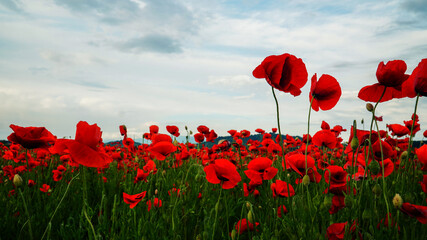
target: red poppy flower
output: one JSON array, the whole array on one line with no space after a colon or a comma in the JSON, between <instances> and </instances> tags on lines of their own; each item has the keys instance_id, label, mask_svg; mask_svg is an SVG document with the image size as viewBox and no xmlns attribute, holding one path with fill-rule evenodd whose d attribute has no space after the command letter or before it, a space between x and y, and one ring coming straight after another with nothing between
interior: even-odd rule
<instances>
[{"instance_id":1,"label":"red poppy flower","mask_svg":"<svg viewBox=\"0 0 427 240\"><path fill-rule=\"evenodd\" d=\"M153 201L153 203L152 205L152 201L150 200L148 200L146 204L147 204L148 208L147 207L147 211L150 211L152 206L153 205L154 205L154 207L159 208L162 206L162 200L161 200L157 198L156 197Z\"/></svg>"},{"instance_id":2,"label":"red poppy flower","mask_svg":"<svg viewBox=\"0 0 427 240\"><path fill-rule=\"evenodd\" d=\"M150 134L157 134L159 131L159 127L156 125L151 125L149 128Z\"/></svg>"},{"instance_id":3,"label":"red poppy flower","mask_svg":"<svg viewBox=\"0 0 427 240\"><path fill-rule=\"evenodd\" d=\"M160 142L168 142L172 143L172 139L169 135L165 134L154 134L154 136L153 134L151 138L152 144L150 145L154 145Z\"/></svg>"},{"instance_id":4,"label":"red poppy flower","mask_svg":"<svg viewBox=\"0 0 427 240\"><path fill-rule=\"evenodd\" d=\"M380 170L379 170L378 174L374 175L371 175L373 179L380 177L382 177L382 172L384 168L384 177L386 177L390 175L394 170L394 163L388 158L384 160L384 167L383 165L383 161L379 160L378 162L380 166Z\"/></svg>"},{"instance_id":5,"label":"red poppy flower","mask_svg":"<svg viewBox=\"0 0 427 240\"><path fill-rule=\"evenodd\" d=\"M245 232L250 231L254 231L254 224L253 224L247 220L248 219L243 218L236 223L235 228L238 232L239 234L243 234ZM259 224L257 221L255 224L255 227L259 225Z\"/></svg>"},{"instance_id":6,"label":"red poppy flower","mask_svg":"<svg viewBox=\"0 0 427 240\"><path fill-rule=\"evenodd\" d=\"M334 149L337 143L337 139L334 133L329 130L320 130L313 136L312 140L313 144L319 147L325 146L331 149Z\"/></svg>"},{"instance_id":7,"label":"red poppy flower","mask_svg":"<svg viewBox=\"0 0 427 240\"><path fill-rule=\"evenodd\" d=\"M209 132L209 128L203 125L201 125L197 127L198 132L204 134L208 134Z\"/></svg>"},{"instance_id":8,"label":"red poppy flower","mask_svg":"<svg viewBox=\"0 0 427 240\"><path fill-rule=\"evenodd\" d=\"M426 144L415 150L415 152L418 158L418 161L423 165L421 169L423 171L427 171L427 144Z\"/></svg>"},{"instance_id":9,"label":"red poppy flower","mask_svg":"<svg viewBox=\"0 0 427 240\"><path fill-rule=\"evenodd\" d=\"M56 141L56 137L44 127L22 127L15 125L11 124L10 127L14 132L8 136L8 140L14 143L18 143L25 148L29 149L42 148L47 148Z\"/></svg>"},{"instance_id":10,"label":"red poppy flower","mask_svg":"<svg viewBox=\"0 0 427 240\"><path fill-rule=\"evenodd\" d=\"M263 129L259 128L258 128L254 131L260 134L264 134L265 132Z\"/></svg>"},{"instance_id":11,"label":"red poppy flower","mask_svg":"<svg viewBox=\"0 0 427 240\"><path fill-rule=\"evenodd\" d=\"M127 129L125 125L120 125L119 128L121 136L125 136L126 139L127 133Z\"/></svg>"},{"instance_id":12,"label":"red poppy flower","mask_svg":"<svg viewBox=\"0 0 427 240\"><path fill-rule=\"evenodd\" d=\"M344 239L345 232L345 228L347 224L347 222L343 222L345 223L335 223L331 225L327 228L327 232L326 237L330 240L340 240ZM356 229L356 225L357 224L353 223L350 228L350 232L354 232Z\"/></svg>"},{"instance_id":13,"label":"red poppy flower","mask_svg":"<svg viewBox=\"0 0 427 240\"><path fill-rule=\"evenodd\" d=\"M40 187L40 191L45 192L45 193L49 192L50 188L51 187L47 184L43 184L42 187L41 189Z\"/></svg>"},{"instance_id":14,"label":"red poppy flower","mask_svg":"<svg viewBox=\"0 0 427 240\"><path fill-rule=\"evenodd\" d=\"M217 159L212 163L205 167L204 168L205 174L206 172L206 177L207 181L213 184L217 184L221 183L222 189L229 189L233 188L241 181L241 177L237 171L235 165L229 161L225 159Z\"/></svg>"},{"instance_id":15,"label":"red poppy flower","mask_svg":"<svg viewBox=\"0 0 427 240\"><path fill-rule=\"evenodd\" d=\"M297 153L299 154L287 155L285 156L285 160L287 164L287 167L290 168L296 172L302 177L306 174L306 166L305 155L303 154ZM313 182L319 183L321 179L321 175L317 172L317 168L315 166L315 161L311 156L307 156L307 168L309 168L308 173L309 178L310 176L310 181ZM297 185L298 184L302 182L302 178L296 180ZM282 162L282 166L284 167L284 162Z\"/></svg>"},{"instance_id":16,"label":"red poppy flower","mask_svg":"<svg viewBox=\"0 0 427 240\"><path fill-rule=\"evenodd\" d=\"M233 138L234 136L237 132L237 130L232 130L234 129L227 131Z\"/></svg>"},{"instance_id":17,"label":"red poppy flower","mask_svg":"<svg viewBox=\"0 0 427 240\"><path fill-rule=\"evenodd\" d=\"M332 198L332 204L330 210L329 208L329 212L331 215L337 213L337 212L345 207L345 196L341 195L334 195Z\"/></svg>"},{"instance_id":18,"label":"red poppy flower","mask_svg":"<svg viewBox=\"0 0 427 240\"><path fill-rule=\"evenodd\" d=\"M256 188L255 190L255 186L252 186L245 183L243 183L243 186L244 196L247 197L250 195L248 194L253 194L255 198L256 197L259 196L260 193L259 192Z\"/></svg>"},{"instance_id":19,"label":"red poppy flower","mask_svg":"<svg viewBox=\"0 0 427 240\"><path fill-rule=\"evenodd\" d=\"M386 127L391 131L391 135L394 136L401 137L405 135L410 134L410 130L405 126L398 124L387 124Z\"/></svg>"},{"instance_id":20,"label":"red poppy flower","mask_svg":"<svg viewBox=\"0 0 427 240\"><path fill-rule=\"evenodd\" d=\"M277 180L276 181L276 182L271 184L271 188L273 195L274 199L276 196L285 197L290 197L295 195L295 193L294 189L291 184L286 183L285 181ZM289 189L288 187L289 185Z\"/></svg>"},{"instance_id":21,"label":"red poppy flower","mask_svg":"<svg viewBox=\"0 0 427 240\"><path fill-rule=\"evenodd\" d=\"M417 219L417 220L423 224L427 224L427 206L421 206L408 203L403 203L400 209L399 210L409 216Z\"/></svg>"},{"instance_id":22,"label":"red poppy flower","mask_svg":"<svg viewBox=\"0 0 427 240\"><path fill-rule=\"evenodd\" d=\"M277 214L279 218L283 217L281 216L287 214L288 212L287 207L286 209L285 205L280 205L277 210Z\"/></svg>"},{"instance_id":23,"label":"red poppy flower","mask_svg":"<svg viewBox=\"0 0 427 240\"><path fill-rule=\"evenodd\" d=\"M139 181L143 181L147 182L147 177L148 177L150 173L148 172L146 172L138 168L137 171L137 175L134 180L134 183L137 183Z\"/></svg>"},{"instance_id":24,"label":"red poppy flower","mask_svg":"<svg viewBox=\"0 0 427 240\"><path fill-rule=\"evenodd\" d=\"M301 89L306 83L308 79L308 75L305 64L302 60L298 58L293 55L287 53L280 55L274 55L266 57L261 64L254 69L253 74L254 78L265 78L269 85L281 91L290 93L294 96L297 96L301 94Z\"/></svg>"},{"instance_id":25,"label":"red poppy flower","mask_svg":"<svg viewBox=\"0 0 427 240\"><path fill-rule=\"evenodd\" d=\"M250 136L250 131L246 130L242 130L240 131L240 135L242 138L246 138Z\"/></svg>"},{"instance_id":26,"label":"red poppy flower","mask_svg":"<svg viewBox=\"0 0 427 240\"><path fill-rule=\"evenodd\" d=\"M166 126L167 131L172 135L176 137L180 136L179 129L177 126L171 125L173 126Z\"/></svg>"},{"instance_id":27,"label":"red poppy flower","mask_svg":"<svg viewBox=\"0 0 427 240\"><path fill-rule=\"evenodd\" d=\"M314 74L311 80L311 87L309 97L309 101L312 102L312 109L318 112L319 108L325 111L332 109L336 105L339 100L341 96L341 88L339 84L335 78L327 74L323 74L317 82L317 76L318 75Z\"/></svg>"},{"instance_id":28,"label":"red poppy flower","mask_svg":"<svg viewBox=\"0 0 427 240\"><path fill-rule=\"evenodd\" d=\"M166 159L166 157L177 150L177 147L173 144L171 142L165 141L161 141L151 146L147 149L157 160L162 161Z\"/></svg>"},{"instance_id":29,"label":"red poppy flower","mask_svg":"<svg viewBox=\"0 0 427 240\"><path fill-rule=\"evenodd\" d=\"M275 133L276 133L278 129L276 128L272 128L272 132Z\"/></svg>"},{"instance_id":30,"label":"red poppy flower","mask_svg":"<svg viewBox=\"0 0 427 240\"><path fill-rule=\"evenodd\" d=\"M326 182L326 183L330 184L330 189L336 188L340 188L345 186L347 182L347 176L348 174L342 167L334 165L332 165L327 167L324 174L324 178Z\"/></svg>"},{"instance_id":31,"label":"red poppy flower","mask_svg":"<svg viewBox=\"0 0 427 240\"><path fill-rule=\"evenodd\" d=\"M423 133L424 138L427 138L427 131L426 129Z\"/></svg>"},{"instance_id":32,"label":"red poppy flower","mask_svg":"<svg viewBox=\"0 0 427 240\"><path fill-rule=\"evenodd\" d=\"M107 154L105 152L103 148L99 146L102 142L102 133L100 128L96 124L90 125L86 122L80 121L77 125L75 140L65 139L58 139L52 149L52 153L64 153L67 149L73 161L79 164L89 167L104 167L111 163L113 159Z\"/></svg>"},{"instance_id":33,"label":"red poppy flower","mask_svg":"<svg viewBox=\"0 0 427 240\"><path fill-rule=\"evenodd\" d=\"M206 140L206 142L213 142L218 136L212 128L209 133L205 134Z\"/></svg>"},{"instance_id":34,"label":"red poppy flower","mask_svg":"<svg viewBox=\"0 0 427 240\"><path fill-rule=\"evenodd\" d=\"M413 123L413 120L408 120L410 121L404 121L405 126L407 127L410 132L413 124L414 125L413 128L412 133L413 137L419 130L420 132L420 125L417 120L416 122L415 120L415 123Z\"/></svg>"},{"instance_id":35,"label":"red poppy flower","mask_svg":"<svg viewBox=\"0 0 427 240\"><path fill-rule=\"evenodd\" d=\"M363 87L359 92L358 97L364 101L373 102L379 102L381 95L385 92L380 102L388 101L394 98L400 98L404 97L402 90L402 84L407 80L409 75L405 74L406 68L406 63L401 60L395 60L393 61L389 61L385 66L383 62L379 64L377 71L377 77L378 83L368 86Z\"/></svg>"},{"instance_id":36,"label":"red poppy flower","mask_svg":"<svg viewBox=\"0 0 427 240\"><path fill-rule=\"evenodd\" d=\"M427 193L427 175L423 175L423 181L421 182L419 182L421 186L424 193Z\"/></svg>"},{"instance_id":37,"label":"red poppy flower","mask_svg":"<svg viewBox=\"0 0 427 240\"><path fill-rule=\"evenodd\" d=\"M405 96L412 98L416 96L418 94L421 96L427 96L427 59L422 59L418 66L414 69L412 73L406 82L402 85L403 91Z\"/></svg>"},{"instance_id":38,"label":"red poppy flower","mask_svg":"<svg viewBox=\"0 0 427 240\"><path fill-rule=\"evenodd\" d=\"M128 194L123 192L123 198L125 203L130 204L130 206L129 206L131 209L135 207L146 195L146 191L144 191L138 194L132 195L130 195Z\"/></svg>"},{"instance_id":39,"label":"red poppy flower","mask_svg":"<svg viewBox=\"0 0 427 240\"><path fill-rule=\"evenodd\" d=\"M271 180L277 174L278 170L277 168L272 167L272 165L273 161L265 157L258 157L260 158L256 158L249 162L248 166L248 170L245 171L246 176L250 179L251 179L251 181L250 185L252 186L257 185L261 185L262 184L262 180Z\"/></svg>"},{"instance_id":40,"label":"red poppy flower","mask_svg":"<svg viewBox=\"0 0 427 240\"><path fill-rule=\"evenodd\" d=\"M195 141L198 143L200 143L204 141L205 136L201 133L196 133L194 136Z\"/></svg>"}]
</instances>

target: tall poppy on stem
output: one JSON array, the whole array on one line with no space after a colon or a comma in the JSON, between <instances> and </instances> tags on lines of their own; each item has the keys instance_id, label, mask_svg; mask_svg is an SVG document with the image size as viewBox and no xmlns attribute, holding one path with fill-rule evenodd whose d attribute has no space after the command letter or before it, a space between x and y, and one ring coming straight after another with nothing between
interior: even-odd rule
<instances>
[{"instance_id":1,"label":"tall poppy on stem","mask_svg":"<svg viewBox=\"0 0 427 240\"><path fill-rule=\"evenodd\" d=\"M267 82L272 88L273 97L274 97L276 105L277 120L279 133L279 139L282 150L281 156L283 161L284 147L281 133L279 113L279 107L276 95L275 96L274 88L275 88L281 91L290 93L294 96L299 96L301 93L301 89L306 83L308 79L308 75L306 67L303 61L295 56L287 53L280 55L272 55L265 58L261 64L254 69L253 74L254 78L265 78ZM291 178L287 175L288 183ZM291 188L290 184L287 188ZM286 172L286 165L285 170Z\"/></svg>"}]
</instances>

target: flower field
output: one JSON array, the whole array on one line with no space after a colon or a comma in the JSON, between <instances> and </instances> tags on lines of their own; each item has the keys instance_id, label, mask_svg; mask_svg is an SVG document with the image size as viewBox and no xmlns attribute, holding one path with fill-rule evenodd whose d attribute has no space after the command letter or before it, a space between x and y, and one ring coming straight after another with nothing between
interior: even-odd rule
<instances>
[{"instance_id":1,"label":"flower field","mask_svg":"<svg viewBox=\"0 0 427 240\"><path fill-rule=\"evenodd\" d=\"M75 139L60 139L44 127L23 127L11 124L10 145L0 145L1 178L0 239L320 239L427 239L427 145L414 146L413 137L427 138L426 126L420 126L417 111L419 98L427 96L427 59L423 59L411 74L406 74L406 62L399 60L380 63L377 70L377 83L360 89L358 97L367 102L367 110L372 113L369 129L358 128L356 120L346 126L332 126L323 121L320 131L310 133L310 111L331 110L341 98L341 88L338 81L331 75L311 76L307 131L298 139L281 132L279 111L277 114L277 126L271 129L237 129L228 131L231 140L216 141L218 134L207 126L201 125L196 129L180 129L176 126L152 126L143 136L147 143L137 144L127 136L126 126L117 126L123 138L121 143L111 145L103 144L101 127L82 121L77 124ZM275 90L299 96L308 79L306 67L302 60L290 54L266 57L253 71L253 77L265 79L272 88L272 94L279 110ZM414 99L414 113L398 123L389 123L386 129L379 129L377 122L383 119L375 114L382 102L405 97ZM350 133L349 139L343 140L340 134L346 130ZM187 142L177 142L176 136L187 136Z\"/></svg>"}]
</instances>

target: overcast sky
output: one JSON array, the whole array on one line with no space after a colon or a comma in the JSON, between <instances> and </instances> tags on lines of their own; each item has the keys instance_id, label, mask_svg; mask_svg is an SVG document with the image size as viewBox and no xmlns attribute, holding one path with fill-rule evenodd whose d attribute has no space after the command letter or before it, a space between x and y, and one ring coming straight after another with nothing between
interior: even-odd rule
<instances>
[{"instance_id":1,"label":"overcast sky","mask_svg":"<svg viewBox=\"0 0 427 240\"><path fill-rule=\"evenodd\" d=\"M365 120L365 128L369 127L370 113L365 110L365 102L357 98L358 91L363 87L377 82L375 75L379 62L400 59L408 64L408 75L427 54L427 5L424 0L396 1L323 1L319 0L287 1L243 0L239 1L181 0L42 0L0 0L0 139L4 139L11 133L10 124L25 126L43 126L60 138L65 136L74 138L76 124L81 120L97 124L102 128L104 140L120 139L119 125L126 124L130 136L139 139L151 124L157 124L162 132L166 133L165 125L178 125L183 136L185 124L195 132L198 125L205 125L215 130L219 135L226 135L229 129L254 131L257 127L269 131L276 126L275 105L270 86L262 79L254 79L252 71L266 56L290 53L302 59L306 65L310 79L313 74L330 74L338 80L344 93L333 110L312 112L311 134L320 129L321 120L349 129L354 119L358 121ZM301 135L307 132L307 124L309 80L298 97L283 93L278 95L281 113L281 123L285 134ZM410 119L416 100L406 98L379 104L378 113L385 121L379 126L384 128L386 123L401 123ZM420 99L418 110L422 130L427 129L427 101L425 97ZM348 132L342 137L348 141Z\"/></svg>"}]
</instances>

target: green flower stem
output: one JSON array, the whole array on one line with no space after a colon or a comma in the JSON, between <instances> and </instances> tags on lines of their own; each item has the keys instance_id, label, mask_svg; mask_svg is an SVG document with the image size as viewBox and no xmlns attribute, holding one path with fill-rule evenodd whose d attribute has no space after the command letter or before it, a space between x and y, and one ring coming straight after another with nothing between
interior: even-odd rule
<instances>
[{"instance_id":1,"label":"green flower stem","mask_svg":"<svg viewBox=\"0 0 427 240\"><path fill-rule=\"evenodd\" d=\"M93 236L95 240L97 239L95 231L93 225L90 220L87 214L87 210L86 209L88 205L87 186L87 185L86 167L81 165L83 174L82 173L83 179L83 208L82 210L85 217L89 225L92 232Z\"/></svg>"},{"instance_id":2,"label":"green flower stem","mask_svg":"<svg viewBox=\"0 0 427 240\"><path fill-rule=\"evenodd\" d=\"M223 188L221 187L220 193L216 204L215 207L215 217L213 227L212 240L216 239L215 238L214 235L215 237L215 232L216 228L217 218L219 209L219 205L220 201Z\"/></svg>"},{"instance_id":3,"label":"green flower stem","mask_svg":"<svg viewBox=\"0 0 427 240\"><path fill-rule=\"evenodd\" d=\"M305 152L305 167L306 171L305 173L307 176L308 172L308 165L307 156L309 141L310 122L311 111L312 107L313 100L315 99L314 96L313 96L310 102L308 117L307 130L307 138Z\"/></svg>"},{"instance_id":4,"label":"green flower stem","mask_svg":"<svg viewBox=\"0 0 427 240\"><path fill-rule=\"evenodd\" d=\"M408 153L407 156L406 162L408 162L412 151L413 137L414 133L413 133L415 122L416 117L415 116L417 112L417 109L419 98L420 95L418 93L417 96L414 111L413 116L411 129L410 134L410 139L409 141L407 153ZM410 165L410 168L412 168L414 174L415 170L413 166L413 162L415 161L411 161Z\"/></svg>"},{"instance_id":5,"label":"green flower stem","mask_svg":"<svg viewBox=\"0 0 427 240\"><path fill-rule=\"evenodd\" d=\"M49 228L50 224L51 224L54 217L61 204L65 198L66 195L72 182L80 175L80 172L74 176L70 181L68 184L66 189L61 199L52 215L49 221L48 225L45 230L41 238L42 239L44 239L45 235L47 232Z\"/></svg>"},{"instance_id":6,"label":"green flower stem","mask_svg":"<svg viewBox=\"0 0 427 240\"><path fill-rule=\"evenodd\" d=\"M382 174L383 190L383 194L386 205L387 211L387 217L389 216L390 210L387 197L386 194L386 185L384 167L384 157L382 145L381 141L381 137L379 131L380 131L379 129L377 120L375 118L375 123L377 130L379 141L381 154L382 166ZM391 223L391 221L390 220L389 223L389 227Z\"/></svg>"},{"instance_id":7,"label":"green flower stem","mask_svg":"<svg viewBox=\"0 0 427 240\"><path fill-rule=\"evenodd\" d=\"M277 125L278 124L279 137L280 145L282 150L281 159L284 164L284 172L286 176L287 179L286 184L287 182L288 195L290 199L290 187L289 189L290 181L290 177L287 173L287 166L286 162L284 158L284 149L281 131L280 124L279 110L279 106L277 98L275 94L274 88L272 86L272 91L273 95L276 105ZM295 220L295 216L293 211L292 200L289 200L291 212L292 215L294 220Z\"/></svg>"},{"instance_id":8,"label":"green flower stem","mask_svg":"<svg viewBox=\"0 0 427 240\"><path fill-rule=\"evenodd\" d=\"M27 206L24 196L20 188L18 188L20 196L21 196L24 206L25 211L28 218L28 223L30 238L31 240L34 239L33 236L32 228L31 223L31 219Z\"/></svg>"}]
</instances>

